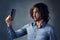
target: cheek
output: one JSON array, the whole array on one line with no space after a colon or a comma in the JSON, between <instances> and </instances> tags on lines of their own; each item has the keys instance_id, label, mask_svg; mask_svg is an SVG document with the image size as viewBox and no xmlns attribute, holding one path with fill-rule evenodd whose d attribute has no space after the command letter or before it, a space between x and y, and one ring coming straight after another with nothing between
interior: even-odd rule
<instances>
[{"instance_id":1,"label":"cheek","mask_svg":"<svg viewBox=\"0 0 60 40\"><path fill-rule=\"evenodd\" d=\"M37 13L36 16L37 18L41 16Z\"/></svg>"}]
</instances>

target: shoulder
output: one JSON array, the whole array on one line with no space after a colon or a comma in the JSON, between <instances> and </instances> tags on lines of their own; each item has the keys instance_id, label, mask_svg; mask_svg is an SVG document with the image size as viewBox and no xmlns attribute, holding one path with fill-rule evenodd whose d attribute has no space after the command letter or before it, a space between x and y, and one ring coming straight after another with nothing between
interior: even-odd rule
<instances>
[{"instance_id":1,"label":"shoulder","mask_svg":"<svg viewBox=\"0 0 60 40\"><path fill-rule=\"evenodd\" d=\"M54 32L54 27L52 25L48 24L47 24L45 28L48 33L50 33Z\"/></svg>"}]
</instances>

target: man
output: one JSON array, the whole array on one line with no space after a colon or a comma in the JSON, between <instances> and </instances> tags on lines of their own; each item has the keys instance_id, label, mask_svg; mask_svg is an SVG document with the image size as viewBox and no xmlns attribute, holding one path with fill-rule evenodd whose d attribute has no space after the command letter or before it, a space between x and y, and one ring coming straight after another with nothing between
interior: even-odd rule
<instances>
[{"instance_id":1,"label":"man","mask_svg":"<svg viewBox=\"0 0 60 40\"><path fill-rule=\"evenodd\" d=\"M47 5L46 5L43 3L38 3L36 4L31 8L30 13L31 16L34 21L34 22L24 25L23 27L15 32L12 27L11 22L12 24L11 20L12 22L10 14L6 19L7 20L5 20L8 27L7 26L8 30L9 36L11 39L17 38L23 36L27 34L27 40L56 40L55 35L54 29L53 29L51 25L48 24L49 18L49 13Z\"/></svg>"}]
</instances>

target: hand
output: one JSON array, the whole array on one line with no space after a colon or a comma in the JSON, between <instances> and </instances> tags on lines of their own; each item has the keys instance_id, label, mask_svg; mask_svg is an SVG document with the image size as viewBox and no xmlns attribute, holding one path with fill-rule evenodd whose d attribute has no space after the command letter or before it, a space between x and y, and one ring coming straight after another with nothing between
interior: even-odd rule
<instances>
[{"instance_id":1,"label":"hand","mask_svg":"<svg viewBox=\"0 0 60 40\"><path fill-rule=\"evenodd\" d=\"M12 21L11 19L12 19L10 15L8 15L8 16L5 20L6 23L8 27L11 25Z\"/></svg>"}]
</instances>

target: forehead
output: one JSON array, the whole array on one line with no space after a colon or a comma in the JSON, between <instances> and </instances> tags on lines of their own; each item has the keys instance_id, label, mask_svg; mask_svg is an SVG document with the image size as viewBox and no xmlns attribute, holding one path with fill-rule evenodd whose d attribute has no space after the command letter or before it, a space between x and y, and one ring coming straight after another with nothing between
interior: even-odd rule
<instances>
[{"instance_id":1,"label":"forehead","mask_svg":"<svg viewBox=\"0 0 60 40\"><path fill-rule=\"evenodd\" d=\"M34 7L33 10L33 12L38 11L38 8Z\"/></svg>"}]
</instances>

